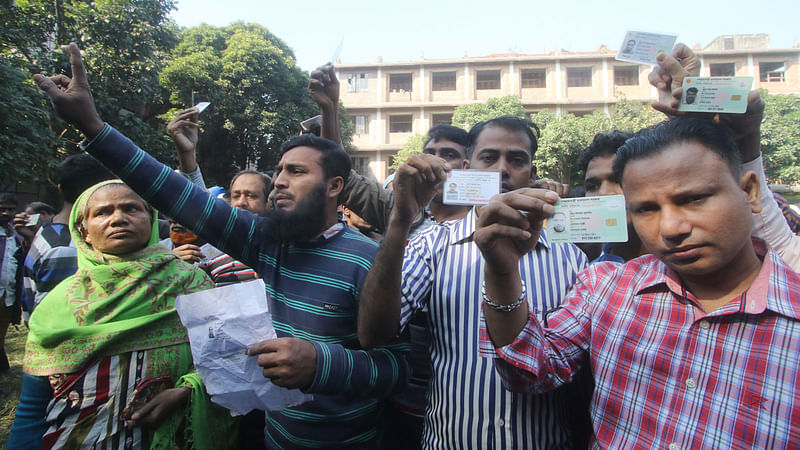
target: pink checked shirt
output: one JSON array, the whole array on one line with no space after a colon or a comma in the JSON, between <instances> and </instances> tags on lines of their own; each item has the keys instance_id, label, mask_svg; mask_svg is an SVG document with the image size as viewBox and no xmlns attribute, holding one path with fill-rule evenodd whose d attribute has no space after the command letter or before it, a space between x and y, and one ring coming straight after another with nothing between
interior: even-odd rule
<instances>
[{"instance_id":1,"label":"pink checked shirt","mask_svg":"<svg viewBox=\"0 0 800 450\"><path fill-rule=\"evenodd\" d=\"M800 278L760 241L754 240L759 255L765 258L760 272L750 289L718 310L706 314L692 294L684 289L678 277L652 255L641 257L621 266L610 263L596 264L581 274L562 306L548 315L545 329L532 313L525 328L512 344L495 350L484 323L480 331L481 351L487 357L499 357L494 364L506 387L513 391L546 392L566 383L588 362L596 384L591 406L595 448L664 448L668 450L710 448L800 448Z\"/></svg>"}]
</instances>

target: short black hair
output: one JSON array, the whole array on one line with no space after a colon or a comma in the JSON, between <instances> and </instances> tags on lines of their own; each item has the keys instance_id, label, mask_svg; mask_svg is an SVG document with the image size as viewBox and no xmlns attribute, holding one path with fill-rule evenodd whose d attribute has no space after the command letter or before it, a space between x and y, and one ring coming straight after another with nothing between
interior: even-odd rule
<instances>
[{"instance_id":1,"label":"short black hair","mask_svg":"<svg viewBox=\"0 0 800 450\"><path fill-rule=\"evenodd\" d=\"M237 172L231 179L228 192L230 193L232 189L234 183L240 176L249 174L256 175L260 177L263 183L263 190L265 198L268 197L271 189L271 184L272 180L268 175L262 172L256 170L248 169Z\"/></svg>"},{"instance_id":2,"label":"short black hair","mask_svg":"<svg viewBox=\"0 0 800 450\"><path fill-rule=\"evenodd\" d=\"M608 157L616 154L617 151L634 133L615 130L608 133L599 133L595 135L590 145L584 149L579 157L578 164L578 169L585 173L590 162L594 159L600 157Z\"/></svg>"},{"instance_id":3,"label":"short black hair","mask_svg":"<svg viewBox=\"0 0 800 450\"><path fill-rule=\"evenodd\" d=\"M449 140L466 148L469 142L468 137L468 133L463 129L455 126L444 124L439 124L429 129L427 135L428 139L424 143L423 147L432 141L436 142L442 139Z\"/></svg>"},{"instance_id":4,"label":"short black hair","mask_svg":"<svg viewBox=\"0 0 800 450\"><path fill-rule=\"evenodd\" d=\"M59 186L65 201L70 203L74 203L82 192L94 185L100 182L117 178L117 177L91 155L85 154L77 154L69 156L63 160L57 168L54 181Z\"/></svg>"},{"instance_id":5,"label":"short black hair","mask_svg":"<svg viewBox=\"0 0 800 450\"><path fill-rule=\"evenodd\" d=\"M468 134L467 159L471 159L477 139L481 132L488 127L499 127L512 132L517 132L525 134L529 139L531 143L530 152L532 161L538 148L538 138L540 134L539 128L529 119L522 119L512 116L507 115L477 123L471 128Z\"/></svg>"},{"instance_id":6,"label":"short black hair","mask_svg":"<svg viewBox=\"0 0 800 450\"><path fill-rule=\"evenodd\" d=\"M326 180L339 176L346 182L349 176L351 168L351 163L350 158L341 146L328 139L315 136L312 134L305 134L290 138L281 145L279 153L282 156L291 149L302 146L306 146L318 150L321 154L321 163Z\"/></svg>"},{"instance_id":7,"label":"short black hair","mask_svg":"<svg viewBox=\"0 0 800 450\"><path fill-rule=\"evenodd\" d=\"M18 199L16 195L12 193L0 193L0 204L13 204L18 207L19 203Z\"/></svg>"},{"instance_id":8,"label":"short black hair","mask_svg":"<svg viewBox=\"0 0 800 450\"><path fill-rule=\"evenodd\" d=\"M50 205L46 203L42 202L30 202L26 207L26 209L30 209L33 213L39 213L37 214L43 213L51 215L55 215L56 213L55 209Z\"/></svg>"},{"instance_id":9,"label":"short black hair","mask_svg":"<svg viewBox=\"0 0 800 450\"><path fill-rule=\"evenodd\" d=\"M713 151L727 164L733 176L737 179L741 176L743 168L740 154L733 137L727 128L707 118L681 116L660 123L640 131L626 141L624 145L618 149L613 165L613 172L622 185L622 176L626 164L630 161L650 157L659 153L669 146L686 142L696 142Z\"/></svg>"}]
</instances>

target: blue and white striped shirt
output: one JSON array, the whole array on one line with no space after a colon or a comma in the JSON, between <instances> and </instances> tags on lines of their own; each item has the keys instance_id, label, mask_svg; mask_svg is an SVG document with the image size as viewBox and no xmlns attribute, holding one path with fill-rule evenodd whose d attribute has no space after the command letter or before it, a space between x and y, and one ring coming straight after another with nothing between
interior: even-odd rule
<instances>
[{"instance_id":1,"label":"blue and white striped shirt","mask_svg":"<svg viewBox=\"0 0 800 450\"><path fill-rule=\"evenodd\" d=\"M473 240L477 216L474 210L463 219L432 227L413 239L406 247L403 266L401 328L405 328L413 313L427 305L429 309L428 324L431 335L430 351L433 371L428 397L423 442L425 448L503 449L566 448L570 446L570 394L562 390L538 396L512 393L504 389L494 370L492 360L479 355L479 335L481 299L480 295L484 262ZM585 255L574 245L549 243L543 232L535 249L520 260L520 271L528 289L529 307L543 318L546 311L556 308L587 263Z\"/></svg>"}]
</instances>

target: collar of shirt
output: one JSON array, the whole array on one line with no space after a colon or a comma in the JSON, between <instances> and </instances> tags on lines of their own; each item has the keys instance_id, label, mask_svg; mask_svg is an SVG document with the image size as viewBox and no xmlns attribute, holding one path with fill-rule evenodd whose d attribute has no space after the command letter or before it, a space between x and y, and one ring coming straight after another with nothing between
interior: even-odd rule
<instances>
[{"instance_id":1,"label":"collar of shirt","mask_svg":"<svg viewBox=\"0 0 800 450\"><path fill-rule=\"evenodd\" d=\"M705 315L708 316L717 316L736 313L742 313L756 315L764 313L766 309L790 318L800 320L800 299L796 296L788 296L779 289L786 284L785 276L792 276L800 278L796 273L788 269L777 254L768 248L764 242L757 238L752 238L756 253L763 263L758 275L751 285L744 293L718 309ZM684 289L678 274L659 261L662 270L655 270L645 279L637 293L650 289L665 288L674 294L674 298L685 298L697 306L698 302L692 294Z\"/></svg>"},{"instance_id":2,"label":"collar of shirt","mask_svg":"<svg viewBox=\"0 0 800 450\"><path fill-rule=\"evenodd\" d=\"M311 242L315 242L323 240L327 240L335 236L339 231L343 229L345 225L341 222L336 222L336 223L315 237Z\"/></svg>"},{"instance_id":3,"label":"collar of shirt","mask_svg":"<svg viewBox=\"0 0 800 450\"><path fill-rule=\"evenodd\" d=\"M477 214L477 207L473 207L471 211L464 217L466 218L457 221L440 223L440 225L450 226L450 239L451 245L460 244L466 242L471 241L476 228ZM545 249L549 249L550 245L546 237L546 233L543 227L538 240L536 246Z\"/></svg>"}]
</instances>

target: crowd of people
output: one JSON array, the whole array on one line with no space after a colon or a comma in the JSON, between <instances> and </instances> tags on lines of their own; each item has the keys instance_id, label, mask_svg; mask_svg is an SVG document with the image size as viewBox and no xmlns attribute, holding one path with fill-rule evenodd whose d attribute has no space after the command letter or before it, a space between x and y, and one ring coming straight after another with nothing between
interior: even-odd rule
<instances>
[{"instance_id":1,"label":"crowd of people","mask_svg":"<svg viewBox=\"0 0 800 450\"><path fill-rule=\"evenodd\" d=\"M580 158L586 196L625 194L629 241L591 245L550 242L546 223L559 199L570 194L568 185L538 178L534 161L539 131L527 120L505 116L478 123L467 131L446 124L431 128L421 153L408 158L385 187L353 171L338 132L339 83L330 64L313 71L308 91L321 110L320 130L289 139L280 148L280 161L271 175L249 169L235 174L225 195L206 187L194 154L199 137L198 110L182 110L166 127L178 151L178 170L163 165L105 122L96 111L77 45L67 46L73 77L34 75L59 116L85 134L84 154L68 157L59 165L55 179L64 201L61 210L35 203L19 214L14 196L0 194L0 292L4 306L1 331L22 319L29 326L21 394L7 448L510 448L800 448L800 238L795 234L800 218L766 183L759 145L764 101L752 91L745 114L683 114L677 111L683 77L699 73L699 59L681 43L669 54L661 53L649 79L660 95L654 106L666 120L648 129L616 131L595 136ZM276 337L253 345L247 351L273 384L313 394L312 400L277 411L256 411L239 418L213 403L193 365L188 336L175 309L176 296L258 279L264 282ZM501 173L502 190L486 204L473 207L444 203L442 187L452 169L491 170Z\"/></svg>"}]
</instances>

